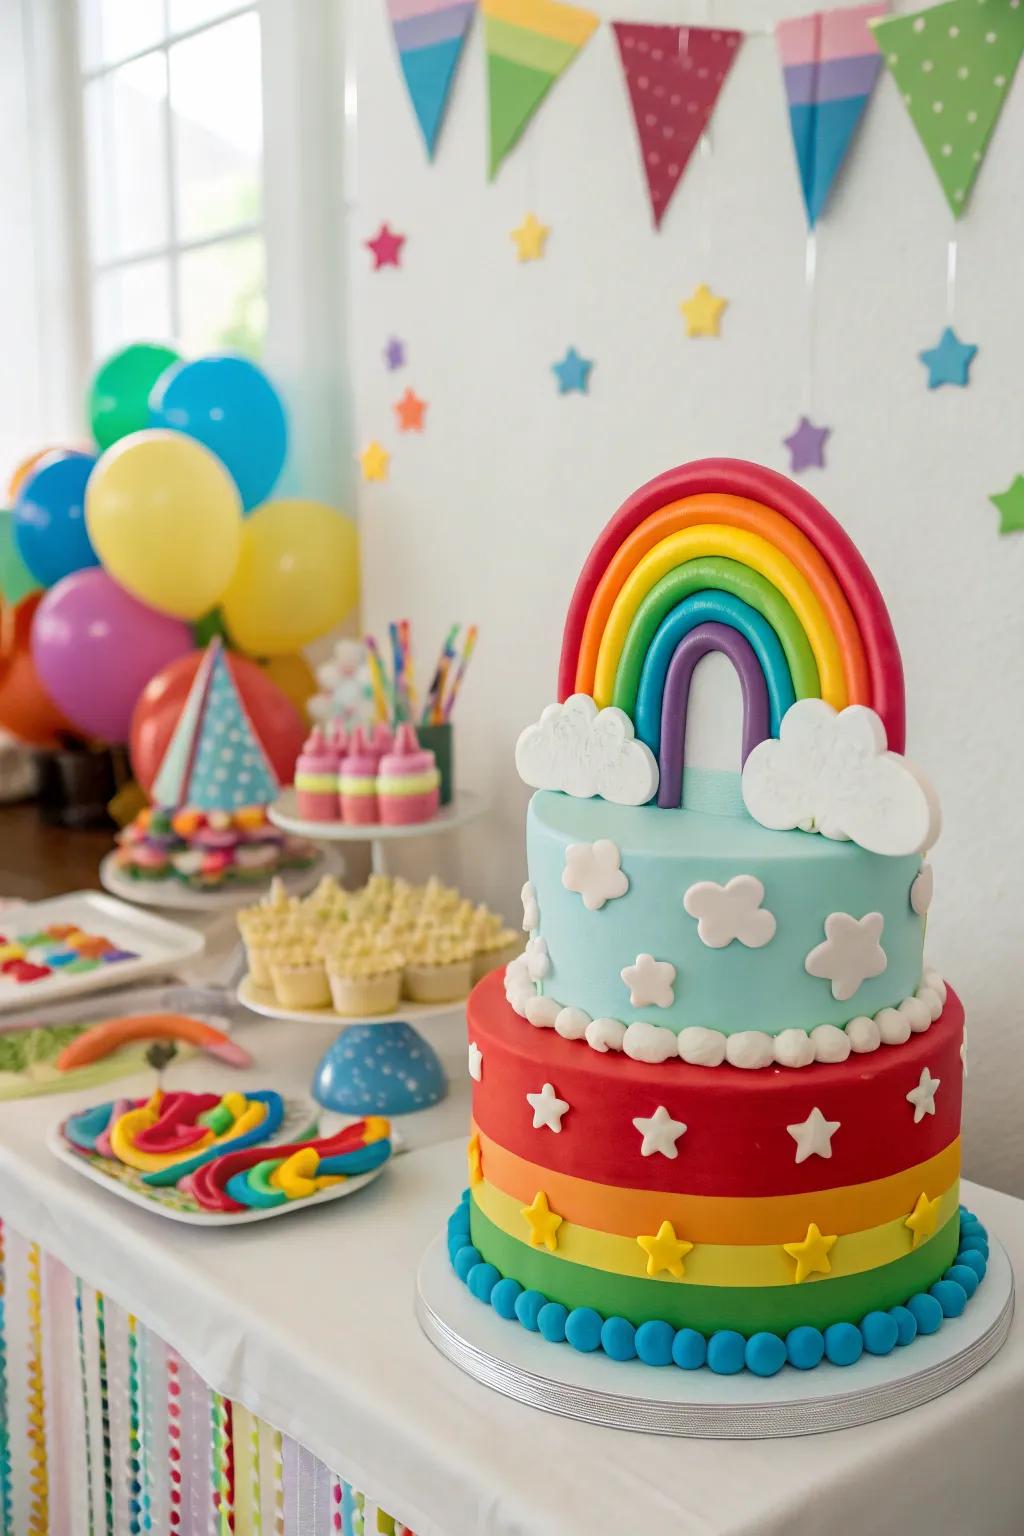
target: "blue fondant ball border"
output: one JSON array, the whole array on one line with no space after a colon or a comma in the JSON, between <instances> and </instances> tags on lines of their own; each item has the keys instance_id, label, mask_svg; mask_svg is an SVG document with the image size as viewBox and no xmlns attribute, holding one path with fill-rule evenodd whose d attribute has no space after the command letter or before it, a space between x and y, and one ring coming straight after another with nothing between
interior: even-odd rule
<instances>
[{"instance_id":1,"label":"blue fondant ball border","mask_svg":"<svg viewBox=\"0 0 1024 1536\"><path fill-rule=\"evenodd\" d=\"M960 1316L986 1273L989 1250L987 1230L976 1216L961 1206L959 1248L954 1264L928 1290L910 1297L906 1304L868 1313L859 1324L835 1323L823 1330L807 1325L795 1327L785 1337L762 1331L748 1338L731 1330L720 1330L707 1337L692 1328L675 1329L669 1322L651 1320L636 1327L620 1316L604 1318L590 1307L568 1309L534 1290L528 1290L484 1261L470 1239L468 1189L447 1224L447 1244L452 1267L474 1297L491 1306L500 1317L517 1322L553 1343L566 1343L581 1353L601 1351L616 1361L637 1359L650 1366L674 1365L686 1371L704 1367L726 1376L746 1370L763 1377L773 1376L787 1364L799 1370L813 1369L826 1359L837 1366L853 1365L863 1354L884 1355L940 1328L946 1319Z\"/></svg>"}]
</instances>

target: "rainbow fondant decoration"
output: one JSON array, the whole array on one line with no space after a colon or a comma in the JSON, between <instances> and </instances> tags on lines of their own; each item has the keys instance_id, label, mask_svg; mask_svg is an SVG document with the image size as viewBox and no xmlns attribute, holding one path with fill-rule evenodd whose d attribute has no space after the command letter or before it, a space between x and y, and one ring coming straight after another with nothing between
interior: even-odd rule
<instances>
[{"instance_id":1,"label":"rainbow fondant decoration","mask_svg":"<svg viewBox=\"0 0 1024 1536\"><path fill-rule=\"evenodd\" d=\"M902 752L906 731L901 658L883 598L863 558L837 521L801 487L770 470L738 460L713 459L682 466L649 482L624 503L595 543L577 583L567 615L559 673L559 700L578 692L592 696L599 707L617 706L634 722L637 735L658 758L661 781L657 803L664 807L680 805L683 741L690 680L697 660L711 650L725 653L739 676L744 706L743 759L767 735L777 736L783 715L796 699L821 698L838 710L852 704L868 705L882 718L890 751Z\"/></svg>"}]
</instances>

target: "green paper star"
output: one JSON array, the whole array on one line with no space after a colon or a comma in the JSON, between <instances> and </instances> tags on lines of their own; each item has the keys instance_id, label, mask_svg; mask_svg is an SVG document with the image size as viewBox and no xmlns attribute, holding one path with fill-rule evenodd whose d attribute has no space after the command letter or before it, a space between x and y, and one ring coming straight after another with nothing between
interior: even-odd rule
<instances>
[{"instance_id":1,"label":"green paper star","mask_svg":"<svg viewBox=\"0 0 1024 1536\"><path fill-rule=\"evenodd\" d=\"M1013 532L1024 531L1024 474L1017 474L1007 489L1003 492L990 495L989 499L999 512L1000 516L999 534L1005 534Z\"/></svg>"}]
</instances>

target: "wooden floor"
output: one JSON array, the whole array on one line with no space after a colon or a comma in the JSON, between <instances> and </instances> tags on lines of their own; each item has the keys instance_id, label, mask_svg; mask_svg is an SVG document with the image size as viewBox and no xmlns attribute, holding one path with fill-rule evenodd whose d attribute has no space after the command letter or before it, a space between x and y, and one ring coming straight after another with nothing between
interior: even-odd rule
<instances>
[{"instance_id":1,"label":"wooden floor","mask_svg":"<svg viewBox=\"0 0 1024 1536\"><path fill-rule=\"evenodd\" d=\"M113 831L71 831L46 825L40 819L34 802L0 807L0 898L41 899L68 891L86 888L99 889L98 868L101 859L113 846Z\"/></svg>"}]
</instances>

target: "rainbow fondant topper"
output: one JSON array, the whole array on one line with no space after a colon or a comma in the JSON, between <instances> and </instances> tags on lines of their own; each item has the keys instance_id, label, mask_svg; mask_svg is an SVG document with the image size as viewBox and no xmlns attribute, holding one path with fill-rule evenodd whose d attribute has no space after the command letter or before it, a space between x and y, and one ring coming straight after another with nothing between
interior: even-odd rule
<instances>
[{"instance_id":1,"label":"rainbow fondant topper","mask_svg":"<svg viewBox=\"0 0 1024 1536\"><path fill-rule=\"evenodd\" d=\"M889 783L899 771L920 835L937 833L937 806L921 775L904 761L905 697L899 649L882 595L859 551L835 519L806 491L778 473L741 460L707 459L674 469L649 482L627 500L603 530L583 567L567 613L559 673L559 703L521 737L516 759L528 783L579 794L575 784L602 778L635 786L644 783L639 752L647 750L660 808L681 806L687 712L695 667L711 651L725 655L738 677L743 707L741 770L763 742L781 737L786 715L803 701L818 700L827 708L812 723L819 742L835 742L846 790L856 789L856 750L885 758ZM834 794L802 775L789 800L834 800ZM783 759L761 755L757 765L763 777ZM789 823L823 831L812 812ZM632 789L628 795L604 795L628 804L644 803ZM889 826L883 841L899 845L906 836ZM580 699L593 700L593 718L580 708ZM860 718L869 711L878 719L877 729ZM553 762L561 752L561 783ZM872 784L883 782L876 762Z\"/></svg>"}]
</instances>

